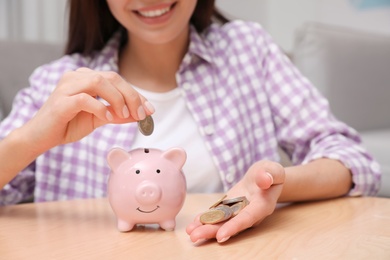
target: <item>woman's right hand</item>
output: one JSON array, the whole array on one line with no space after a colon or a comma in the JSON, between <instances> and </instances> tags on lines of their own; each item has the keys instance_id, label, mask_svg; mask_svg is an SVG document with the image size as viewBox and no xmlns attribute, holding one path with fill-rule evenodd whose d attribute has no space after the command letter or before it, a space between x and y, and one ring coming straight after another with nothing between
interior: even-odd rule
<instances>
[{"instance_id":1,"label":"woman's right hand","mask_svg":"<svg viewBox=\"0 0 390 260\"><path fill-rule=\"evenodd\" d=\"M77 70L65 73L48 99L37 113L23 128L23 132L29 136L29 139L41 153L49 149L58 145L77 141L91 133L94 129L105 124L112 123L126 123L138 121L143 119L154 112L153 106L141 95L132 88L130 84L123 79L120 75L114 72L100 72L91 70L87 68L81 68ZM104 99L108 105L97 99L97 97Z\"/></svg>"}]
</instances>

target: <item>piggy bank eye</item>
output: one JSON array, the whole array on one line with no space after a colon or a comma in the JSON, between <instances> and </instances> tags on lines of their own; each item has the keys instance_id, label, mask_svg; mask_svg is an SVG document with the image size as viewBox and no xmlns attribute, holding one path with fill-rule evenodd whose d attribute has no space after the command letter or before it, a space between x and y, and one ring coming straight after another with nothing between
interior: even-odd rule
<instances>
[{"instance_id":1,"label":"piggy bank eye","mask_svg":"<svg viewBox=\"0 0 390 260\"><path fill-rule=\"evenodd\" d=\"M136 170L135 172L136 174L140 174L140 170Z\"/></svg>"},{"instance_id":2,"label":"piggy bank eye","mask_svg":"<svg viewBox=\"0 0 390 260\"><path fill-rule=\"evenodd\" d=\"M159 173L161 172L160 169L157 169L156 172Z\"/></svg>"}]
</instances>

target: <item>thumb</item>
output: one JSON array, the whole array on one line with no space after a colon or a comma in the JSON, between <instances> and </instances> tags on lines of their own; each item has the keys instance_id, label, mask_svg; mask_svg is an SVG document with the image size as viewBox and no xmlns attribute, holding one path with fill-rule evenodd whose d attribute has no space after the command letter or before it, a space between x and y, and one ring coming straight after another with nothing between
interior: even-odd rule
<instances>
[{"instance_id":1,"label":"thumb","mask_svg":"<svg viewBox=\"0 0 390 260\"><path fill-rule=\"evenodd\" d=\"M250 174L254 176L254 181L260 189L267 189L274 185L280 184L284 183L285 177L285 171L283 167L279 163L268 161L261 161L256 163L252 166L250 170L251 172Z\"/></svg>"}]
</instances>

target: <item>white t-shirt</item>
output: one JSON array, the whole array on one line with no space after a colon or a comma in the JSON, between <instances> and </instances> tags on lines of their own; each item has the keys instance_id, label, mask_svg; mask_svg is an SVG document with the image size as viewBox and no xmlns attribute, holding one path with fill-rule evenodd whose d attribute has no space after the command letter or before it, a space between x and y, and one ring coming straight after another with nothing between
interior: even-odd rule
<instances>
[{"instance_id":1,"label":"white t-shirt","mask_svg":"<svg viewBox=\"0 0 390 260\"><path fill-rule=\"evenodd\" d=\"M183 168L183 172L186 178L187 184L187 191L192 193L199 192L203 193L208 192L223 192L223 186L219 172L213 160L210 152L207 148L199 131L198 126L186 105L184 98L181 94L180 89L176 88L168 92L162 93L151 92L135 87L136 90L146 98L154 107L156 111L152 116L154 121L154 130L153 134L149 136L145 136L138 132L132 148L157 148L162 150L166 150L173 147L181 147L187 152L187 160Z\"/></svg>"}]
</instances>

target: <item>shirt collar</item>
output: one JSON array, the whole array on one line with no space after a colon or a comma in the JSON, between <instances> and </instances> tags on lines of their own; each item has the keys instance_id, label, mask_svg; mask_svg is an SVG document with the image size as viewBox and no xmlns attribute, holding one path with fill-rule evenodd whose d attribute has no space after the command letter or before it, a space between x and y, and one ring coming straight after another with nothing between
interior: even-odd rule
<instances>
[{"instance_id":1,"label":"shirt collar","mask_svg":"<svg viewBox=\"0 0 390 260\"><path fill-rule=\"evenodd\" d=\"M195 55L204 60L210 63L212 63L213 59L212 60L213 55L211 53L211 49L209 45L206 41L203 34L199 34L196 30L194 26L190 25L190 41L188 53L191 54Z\"/></svg>"}]
</instances>

